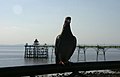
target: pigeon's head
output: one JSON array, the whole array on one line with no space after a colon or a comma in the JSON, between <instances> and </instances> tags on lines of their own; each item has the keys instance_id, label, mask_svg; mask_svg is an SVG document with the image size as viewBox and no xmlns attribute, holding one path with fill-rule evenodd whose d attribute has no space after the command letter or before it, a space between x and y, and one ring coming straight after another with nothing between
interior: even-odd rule
<instances>
[{"instance_id":1,"label":"pigeon's head","mask_svg":"<svg viewBox=\"0 0 120 77\"><path fill-rule=\"evenodd\" d=\"M71 17L66 17L65 19L65 23L71 23Z\"/></svg>"}]
</instances>

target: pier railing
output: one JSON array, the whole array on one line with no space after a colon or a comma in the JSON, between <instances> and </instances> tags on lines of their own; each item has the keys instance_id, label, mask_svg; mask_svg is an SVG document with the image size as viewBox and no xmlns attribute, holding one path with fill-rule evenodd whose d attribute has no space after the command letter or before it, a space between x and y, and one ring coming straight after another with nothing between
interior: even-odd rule
<instances>
[{"instance_id":1,"label":"pier railing","mask_svg":"<svg viewBox=\"0 0 120 77\"><path fill-rule=\"evenodd\" d=\"M60 65L54 64L38 65L24 66L8 67L1 67L0 70L0 77L15 77L26 76L35 77L37 75L47 74L60 73L70 72L77 71L83 71L98 70L103 70L107 69L108 70L115 69L119 69L120 67L120 61L101 61L99 62L85 62L73 63L69 65Z\"/></svg>"}]
</instances>

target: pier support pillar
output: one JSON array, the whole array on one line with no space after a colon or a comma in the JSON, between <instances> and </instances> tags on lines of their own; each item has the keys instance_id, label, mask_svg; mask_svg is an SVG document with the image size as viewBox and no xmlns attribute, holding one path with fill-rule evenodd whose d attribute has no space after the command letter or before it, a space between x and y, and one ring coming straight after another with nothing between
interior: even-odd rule
<instances>
[{"instance_id":1,"label":"pier support pillar","mask_svg":"<svg viewBox=\"0 0 120 77\"><path fill-rule=\"evenodd\" d=\"M52 47L51 59L51 63L52 63L54 56L53 58L54 50L56 48Z\"/></svg>"},{"instance_id":2,"label":"pier support pillar","mask_svg":"<svg viewBox=\"0 0 120 77\"><path fill-rule=\"evenodd\" d=\"M99 55L103 55L104 57L104 61L106 61L106 49L104 47L98 46L97 45L96 53L97 51L96 61L98 61L98 59ZM103 53L100 53L101 52Z\"/></svg>"},{"instance_id":3,"label":"pier support pillar","mask_svg":"<svg viewBox=\"0 0 120 77\"><path fill-rule=\"evenodd\" d=\"M83 54L84 56L83 62L84 61L86 61L86 48L84 47L78 47L78 54L77 61L80 61L80 54Z\"/></svg>"}]
</instances>

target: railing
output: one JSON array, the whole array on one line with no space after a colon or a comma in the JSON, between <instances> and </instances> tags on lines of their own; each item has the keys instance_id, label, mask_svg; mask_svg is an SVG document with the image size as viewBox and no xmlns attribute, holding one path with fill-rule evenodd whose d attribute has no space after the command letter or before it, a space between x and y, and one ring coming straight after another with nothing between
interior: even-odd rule
<instances>
[{"instance_id":1,"label":"railing","mask_svg":"<svg viewBox=\"0 0 120 77\"><path fill-rule=\"evenodd\" d=\"M28 76L35 77L35 75L49 74L56 73L72 72L75 71L84 71L95 70L99 70L112 69L116 69L120 68L120 61L101 61L99 62L87 62L73 63L69 65L62 65L52 64L40 65L24 66L8 67L4 67L0 68L0 77L13 77Z\"/></svg>"}]
</instances>

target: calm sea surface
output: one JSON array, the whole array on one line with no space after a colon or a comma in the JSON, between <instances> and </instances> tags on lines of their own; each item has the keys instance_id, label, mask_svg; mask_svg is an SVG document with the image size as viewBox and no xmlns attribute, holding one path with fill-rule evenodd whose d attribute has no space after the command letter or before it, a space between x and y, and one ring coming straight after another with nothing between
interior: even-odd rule
<instances>
[{"instance_id":1,"label":"calm sea surface","mask_svg":"<svg viewBox=\"0 0 120 77\"><path fill-rule=\"evenodd\" d=\"M0 67L4 67L15 66L32 65L47 64L55 63L55 58L54 51L53 54L51 49L49 49L49 58L47 59L35 59L29 58L31 59L27 58L24 58L24 46L0 46ZM108 49L106 52L106 60L109 61L120 60L120 49ZM96 61L96 53L95 49L87 49L86 54L86 61ZM70 60L70 61L74 62L78 62L78 54L77 50L76 50ZM84 57L82 53L82 51L79 58L79 62L84 61ZM104 61L104 59L103 55L100 55L99 56L99 61ZM100 53L102 54L102 52Z\"/></svg>"}]
</instances>

